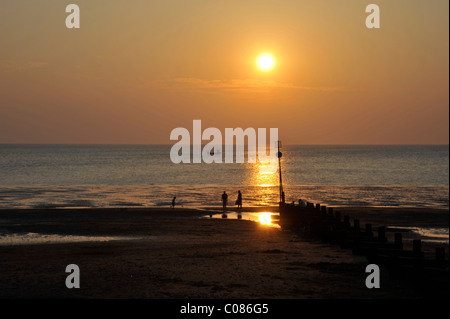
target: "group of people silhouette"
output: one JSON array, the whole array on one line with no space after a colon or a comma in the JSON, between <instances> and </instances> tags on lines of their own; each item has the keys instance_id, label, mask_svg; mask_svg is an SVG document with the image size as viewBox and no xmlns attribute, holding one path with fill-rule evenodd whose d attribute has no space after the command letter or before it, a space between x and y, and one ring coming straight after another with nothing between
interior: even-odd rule
<instances>
[{"instance_id":1,"label":"group of people silhouette","mask_svg":"<svg viewBox=\"0 0 450 319\"><path fill-rule=\"evenodd\" d=\"M242 209L242 194L240 190L239 189L235 205L237 205L238 209ZM222 195L222 198L223 210L226 211L226 209L228 201L228 195L225 190ZM171 208L175 208L176 202L176 197L173 197L171 205Z\"/></svg>"},{"instance_id":2,"label":"group of people silhouette","mask_svg":"<svg viewBox=\"0 0 450 319\"><path fill-rule=\"evenodd\" d=\"M222 195L222 199L223 209L225 211L227 206L228 200L228 195L225 190ZM240 190L239 189L237 199L235 203L238 207L238 209L242 209L242 194Z\"/></svg>"}]
</instances>

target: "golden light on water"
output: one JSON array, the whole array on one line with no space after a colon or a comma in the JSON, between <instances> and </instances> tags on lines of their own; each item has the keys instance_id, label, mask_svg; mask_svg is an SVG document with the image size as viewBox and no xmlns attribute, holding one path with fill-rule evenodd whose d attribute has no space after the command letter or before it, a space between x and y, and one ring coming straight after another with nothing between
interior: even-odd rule
<instances>
[{"instance_id":1,"label":"golden light on water","mask_svg":"<svg viewBox=\"0 0 450 319\"><path fill-rule=\"evenodd\" d=\"M226 214L216 214L210 215L209 219L210 218L225 219L223 218L232 219L236 218L242 220L248 220L259 223L260 225L267 226L280 229L281 227L279 223L278 224L279 217L278 213L264 211L262 212L229 212Z\"/></svg>"},{"instance_id":2,"label":"golden light on water","mask_svg":"<svg viewBox=\"0 0 450 319\"><path fill-rule=\"evenodd\" d=\"M252 164L251 171L250 181L250 185L255 186L256 193L253 196L253 198L258 200L258 205L264 206L268 206L273 205L274 200L278 199L278 185L279 181L277 172L273 173L273 169L269 169L270 165L262 163L258 163L256 164Z\"/></svg>"},{"instance_id":3,"label":"golden light on water","mask_svg":"<svg viewBox=\"0 0 450 319\"><path fill-rule=\"evenodd\" d=\"M259 218L259 222L263 225L271 225L272 222L271 217L271 213L260 213Z\"/></svg>"},{"instance_id":4,"label":"golden light on water","mask_svg":"<svg viewBox=\"0 0 450 319\"><path fill-rule=\"evenodd\" d=\"M271 186L277 186L278 184L278 177L277 172L274 172L272 167L270 164L266 163L258 163L257 165L256 163L253 173L253 185L268 187Z\"/></svg>"}]
</instances>

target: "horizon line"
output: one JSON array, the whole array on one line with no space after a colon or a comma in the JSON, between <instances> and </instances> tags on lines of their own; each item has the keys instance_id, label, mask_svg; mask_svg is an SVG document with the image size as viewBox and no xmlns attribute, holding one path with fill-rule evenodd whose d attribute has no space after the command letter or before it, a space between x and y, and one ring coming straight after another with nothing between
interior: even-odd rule
<instances>
[{"instance_id":1,"label":"horizon line","mask_svg":"<svg viewBox=\"0 0 450 319\"><path fill-rule=\"evenodd\" d=\"M147 143L149 144L141 143L8 143L0 142L0 145L18 145L51 146L111 146L172 146L176 144L154 143ZM327 143L321 144L307 143L309 144L284 144L287 146L450 146L450 143L402 143L404 144L396 143L391 144L379 143L372 143L368 144L362 143L347 143L331 144ZM202 146L209 144L210 143L201 143ZM184 145L194 145L190 143ZM243 144L233 144L234 146ZM244 144L245 147L248 144Z\"/></svg>"}]
</instances>

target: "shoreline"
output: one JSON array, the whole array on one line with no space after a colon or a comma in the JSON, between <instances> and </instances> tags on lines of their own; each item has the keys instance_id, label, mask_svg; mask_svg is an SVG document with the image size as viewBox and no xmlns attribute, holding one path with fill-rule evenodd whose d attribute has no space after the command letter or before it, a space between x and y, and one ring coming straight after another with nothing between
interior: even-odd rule
<instances>
[{"instance_id":1,"label":"shoreline","mask_svg":"<svg viewBox=\"0 0 450 319\"><path fill-rule=\"evenodd\" d=\"M278 205L279 190L275 182L271 186L261 186L195 185L103 185L43 186L0 187L0 209L16 208L20 209L93 208L149 208L169 208L173 197L177 196L177 203L185 208L194 208L205 209L212 205L221 206L220 195L225 189L233 200L239 189L244 195L244 205L264 207ZM448 198L448 186L342 186L324 185L313 186L292 185L286 187L287 193L295 195L286 197L286 202L297 201L301 193L301 198L313 202L321 203L328 206L376 207L391 208L424 208L449 209Z\"/></svg>"},{"instance_id":2,"label":"shoreline","mask_svg":"<svg viewBox=\"0 0 450 319\"><path fill-rule=\"evenodd\" d=\"M160 208L154 207L90 208L58 208L46 209L40 208L34 209L0 209L0 236L7 229L18 232L34 228L30 224L45 226L43 230L47 232L52 230L51 226L59 223L60 227L54 230L69 234L65 223L77 221L86 221L99 222L103 220L111 220L115 218L123 221L150 218L157 216L167 218L180 218L187 219L195 217L207 217L211 214L222 214L222 208L217 206L209 206L200 208ZM404 233L410 232L415 229L449 229L449 210L430 208L394 208L372 207L333 207L335 211L339 211L342 216L348 215L350 220L359 219L362 227L369 222L375 228L379 226L386 226L388 234L396 231ZM244 207L240 212L256 213L261 212L278 213L278 206L254 206L252 207ZM111 232L99 230L102 235L116 235L114 229L110 228ZM79 229L72 229L68 228L75 234L84 234L83 226ZM227 209L227 213L237 214L238 210L233 207ZM417 239L421 237L416 235L411 237ZM448 239L443 244L448 245Z\"/></svg>"},{"instance_id":3,"label":"shoreline","mask_svg":"<svg viewBox=\"0 0 450 319\"><path fill-rule=\"evenodd\" d=\"M348 215L352 218L359 218L363 222L369 222L378 225L396 224L399 226L420 226L429 227L438 226L448 228L449 224L449 209L433 208L386 207L374 206L375 207L331 206L327 206L332 208L336 211L340 211L342 216ZM100 207L84 208L80 207L60 208L4 208L0 209L0 217L5 216L15 219L18 213L36 217L40 214L44 219L55 215L55 213L86 213L88 212L102 214L108 213L113 214L123 213L136 214L154 214L167 213L174 216L202 215L206 215L210 212L218 213L222 211L222 207L218 206L192 207L177 207L173 209L166 207ZM278 213L278 206L244 206L241 211L244 212L265 212ZM227 208L227 212L238 212L236 207L231 206Z\"/></svg>"},{"instance_id":4,"label":"shoreline","mask_svg":"<svg viewBox=\"0 0 450 319\"><path fill-rule=\"evenodd\" d=\"M247 220L201 218L207 211L181 208L171 209L136 208L126 209L111 209L67 210L62 209L18 210L0 210L0 232L19 233L33 233L94 236L124 236L134 238L125 240L71 242L43 244L0 246L0 298L138 298L161 299L195 298L204 299L345 299L376 298L387 299L410 298L423 298L428 296L414 288L414 280L401 284L386 273L382 273L382 289L370 290L365 287L367 259L337 246L302 238L291 232L277 229ZM65 267L69 264L78 264L81 274L81 289L67 289L64 284L66 278ZM436 212L427 211L433 215L436 223L441 219ZM245 211L261 211L262 207L251 207ZM376 213L367 209L364 213L369 217ZM436 291L436 298L441 298L442 291ZM426 214L426 210L420 209L415 213ZM424 251L433 245L423 245ZM368 222L360 216L362 223Z\"/></svg>"}]
</instances>

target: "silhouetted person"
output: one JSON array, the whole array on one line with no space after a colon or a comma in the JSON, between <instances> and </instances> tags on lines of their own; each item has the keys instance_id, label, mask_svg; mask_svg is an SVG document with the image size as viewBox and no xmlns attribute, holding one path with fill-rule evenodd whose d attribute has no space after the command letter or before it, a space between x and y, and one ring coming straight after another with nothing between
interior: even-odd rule
<instances>
[{"instance_id":1,"label":"silhouetted person","mask_svg":"<svg viewBox=\"0 0 450 319\"><path fill-rule=\"evenodd\" d=\"M175 206L176 202L175 204L176 197L173 197L172 201L171 208L175 208Z\"/></svg>"},{"instance_id":2,"label":"silhouetted person","mask_svg":"<svg viewBox=\"0 0 450 319\"><path fill-rule=\"evenodd\" d=\"M238 194L238 196L236 202L237 207L238 205L238 209L242 209L242 195L239 189Z\"/></svg>"},{"instance_id":3,"label":"silhouetted person","mask_svg":"<svg viewBox=\"0 0 450 319\"><path fill-rule=\"evenodd\" d=\"M228 199L228 196L224 190L224 194L223 192L222 197L223 209L225 212L227 203Z\"/></svg>"},{"instance_id":4,"label":"silhouetted person","mask_svg":"<svg viewBox=\"0 0 450 319\"><path fill-rule=\"evenodd\" d=\"M302 207L306 207L306 204L304 200L300 199L299 200L299 206Z\"/></svg>"}]
</instances>

